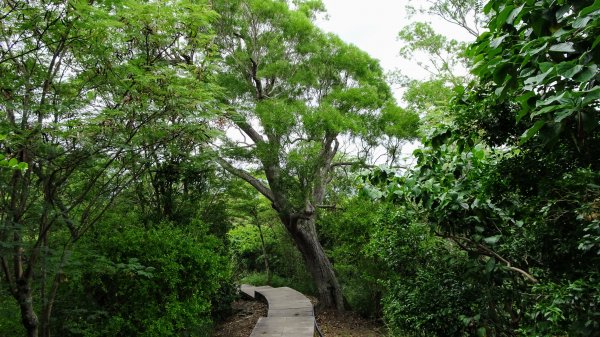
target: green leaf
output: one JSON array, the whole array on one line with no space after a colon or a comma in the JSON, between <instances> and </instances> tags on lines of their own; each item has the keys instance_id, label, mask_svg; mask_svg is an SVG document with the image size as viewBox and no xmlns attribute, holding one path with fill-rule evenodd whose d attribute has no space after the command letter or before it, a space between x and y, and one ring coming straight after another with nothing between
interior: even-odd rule
<instances>
[{"instance_id":1,"label":"green leaf","mask_svg":"<svg viewBox=\"0 0 600 337\"><path fill-rule=\"evenodd\" d=\"M573 42L563 42L565 43L561 43L551 46L549 49L550 51L568 53L572 53L576 52Z\"/></svg>"},{"instance_id":2,"label":"green leaf","mask_svg":"<svg viewBox=\"0 0 600 337\"><path fill-rule=\"evenodd\" d=\"M512 11L506 20L506 23L512 25L514 25L514 22L523 9L525 5L526 4L522 4L522 5L517 8L516 8L513 10Z\"/></svg>"},{"instance_id":3,"label":"green leaf","mask_svg":"<svg viewBox=\"0 0 600 337\"><path fill-rule=\"evenodd\" d=\"M589 103L600 99L600 86L597 86L592 89L584 92L585 93L583 102L581 102L585 105L589 104Z\"/></svg>"},{"instance_id":4,"label":"green leaf","mask_svg":"<svg viewBox=\"0 0 600 337\"><path fill-rule=\"evenodd\" d=\"M529 112L531 107L529 103L530 99L536 96L534 92L533 91L529 91L517 98L517 100L520 104L521 105L521 109L518 114L516 120L517 123Z\"/></svg>"},{"instance_id":5,"label":"green leaf","mask_svg":"<svg viewBox=\"0 0 600 337\"><path fill-rule=\"evenodd\" d=\"M571 79L582 70L584 69L584 66L580 65L575 65L569 69L559 74L566 78Z\"/></svg>"},{"instance_id":6,"label":"green leaf","mask_svg":"<svg viewBox=\"0 0 600 337\"><path fill-rule=\"evenodd\" d=\"M571 116L576 110L574 109L564 109L556 114L554 121L558 123L559 123L566 118Z\"/></svg>"},{"instance_id":7,"label":"green leaf","mask_svg":"<svg viewBox=\"0 0 600 337\"><path fill-rule=\"evenodd\" d=\"M486 273L491 273L495 268L496 262L494 258L490 258L487 262L485 268Z\"/></svg>"},{"instance_id":8,"label":"green leaf","mask_svg":"<svg viewBox=\"0 0 600 337\"><path fill-rule=\"evenodd\" d=\"M554 121L558 123L562 122L563 120L564 119L571 116L577 110L573 109L565 109L556 114L555 118L554 116Z\"/></svg>"},{"instance_id":9,"label":"green leaf","mask_svg":"<svg viewBox=\"0 0 600 337\"><path fill-rule=\"evenodd\" d=\"M598 36L595 40L592 45L592 49L595 49L596 47L600 42L600 36Z\"/></svg>"},{"instance_id":10,"label":"green leaf","mask_svg":"<svg viewBox=\"0 0 600 337\"><path fill-rule=\"evenodd\" d=\"M554 69L555 68L549 68L544 72L536 76L526 79L524 83L527 85L531 85L534 86L539 84L546 79L547 76L551 74Z\"/></svg>"},{"instance_id":11,"label":"green leaf","mask_svg":"<svg viewBox=\"0 0 600 337\"><path fill-rule=\"evenodd\" d=\"M9 168L10 167L13 167L17 165L18 164L18 160L15 158L11 158L8 163Z\"/></svg>"},{"instance_id":12,"label":"green leaf","mask_svg":"<svg viewBox=\"0 0 600 337\"><path fill-rule=\"evenodd\" d=\"M536 109L530 116L532 119L537 116L546 114L560 109L564 107L561 105L549 105L540 109Z\"/></svg>"},{"instance_id":13,"label":"green leaf","mask_svg":"<svg viewBox=\"0 0 600 337\"><path fill-rule=\"evenodd\" d=\"M502 235L494 235L496 236L487 237L483 239L484 242L488 244L493 245L497 243L500 239Z\"/></svg>"},{"instance_id":14,"label":"green leaf","mask_svg":"<svg viewBox=\"0 0 600 337\"><path fill-rule=\"evenodd\" d=\"M552 104L556 102L560 102L562 103L564 102L564 98L565 96L569 97L568 93L566 92L562 92L562 93L558 95L554 95L547 98L541 101L536 102L536 106L546 106Z\"/></svg>"},{"instance_id":15,"label":"green leaf","mask_svg":"<svg viewBox=\"0 0 600 337\"><path fill-rule=\"evenodd\" d=\"M499 47L502 43L508 36L508 34L506 34L504 35L499 37L495 39L490 42L490 47L495 49L495 48Z\"/></svg>"},{"instance_id":16,"label":"green leaf","mask_svg":"<svg viewBox=\"0 0 600 337\"><path fill-rule=\"evenodd\" d=\"M536 55L543 51L544 51L545 54L545 51L548 45L548 42L545 42L543 45L537 48L533 49L525 48L528 46L523 47L520 52L530 56Z\"/></svg>"},{"instance_id":17,"label":"green leaf","mask_svg":"<svg viewBox=\"0 0 600 337\"><path fill-rule=\"evenodd\" d=\"M582 83L587 82L593 78L598 75L598 67L596 64L590 65L592 66L587 67L581 72L575 76L574 80L575 80Z\"/></svg>"},{"instance_id":18,"label":"green leaf","mask_svg":"<svg viewBox=\"0 0 600 337\"><path fill-rule=\"evenodd\" d=\"M582 9L579 14L580 17L582 17L595 11L600 9L600 0L596 0L593 4L587 7Z\"/></svg>"},{"instance_id":19,"label":"green leaf","mask_svg":"<svg viewBox=\"0 0 600 337\"><path fill-rule=\"evenodd\" d=\"M502 23L506 23L508 20L513 11L514 7L513 5L505 5L500 12L497 17L496 22L499 23L499 27L500 27Z\"/></svg>"},{"instance_id":20,"label":"green leaf","mask_svg":"<svg viewBox=\"0 0 600 337\"><path fill-rule=\"evenodd\" d=\"M545 123L543 120L539 120L531 127L522 134L520 138L520 142L519 144L521 145L525 143L530 139L542 128Z\"/></svg>"},{"instance_id":21,"label":"green leaf","mask_svg":"<svg viewBox=\"0 0 600 337\"><path fill-rule=\"evenodd\" d=\"M592 18L593 17L587 16L576 19L573 23L572 26L572 27L577 29L582 28L584 28L587 24Z\"/></svg>"}]
</instances>

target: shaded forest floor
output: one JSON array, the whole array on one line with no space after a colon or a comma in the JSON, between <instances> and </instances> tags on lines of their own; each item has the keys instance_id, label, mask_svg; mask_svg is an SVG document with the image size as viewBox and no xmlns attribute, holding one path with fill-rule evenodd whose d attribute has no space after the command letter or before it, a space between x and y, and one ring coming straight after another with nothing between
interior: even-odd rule
<instances>
[{"instance_id":1,"label":"shaded forest floor","mask_svg":"<svg viewBox=\"0 0 600 337\"><path fill-rule=\"evenodd\" d=\"M319 326L322 332L325 337L381 337L386 336L384 326L378 322L367 320L356 314L350 312L342 314L330 311L323 311L318 313L316 318ZM267 315L267 305L259 301L249 300L237 300L232 305L233 311L232 315L215 327L215 332L212 337L248 337L251 333L258 319Z\"/></svg>"}]
</instances>

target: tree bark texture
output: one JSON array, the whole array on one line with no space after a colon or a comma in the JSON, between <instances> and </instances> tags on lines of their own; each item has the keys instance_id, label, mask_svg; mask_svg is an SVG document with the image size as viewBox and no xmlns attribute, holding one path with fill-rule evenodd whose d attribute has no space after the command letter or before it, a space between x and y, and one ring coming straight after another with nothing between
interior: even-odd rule
<instances>
[{"instance_id":1,"label":"tree bark texture","mask_svg":"<svg viewBox=\"0 0 600 337\"><path fill-rule=\"evenodd\" d=\"M33 305L32 291L30 285L24 280L18 282L16 297L21 313L21 317L22 323L25 328L27 332L27 337L38 337L39 321L37 316L34 310Z\"/></svg>"},{"instance_id":2,"label":"tree bark texture","mask_svg":"<svg viewBox=\"0 0 600 337\"><path fill-rule=\"evenodd\" d=\"M244 170L236 168L225 160L217 157L217 162L227 171L251 184L259 192L272 202L273 207L302 255L308 269L318 290L320 303L319 307L334 308L340 311L344 310L343 295L332 264L321 246L316 229L316 216L314 204L307 200L304 211L288 213L288 202L285 191L281 190L277 173L279 169L273 165L265 165L265 171L270 187L264 184ZM317 205L323 200L326 177L334 151L323 151L327 154L326 169L321 169L318 186L313 192L313 198ZM335 148L337 149L337 142Z\"/></svg>"},{"instance_id":3,"label":"tree bark texture","mask_svg":"<svg viewBox=\"0 0 600 337\"><path fill-rule=\"evenodd\" d=\"M329 259L326 255L317 235L315 223L315 214L303 218L281 217L296 246L302 255L319 293L319 306L327 308L335 308L340 311L344 311L344 303L342 291L334 271L333 266Z\"/></svg>"}]
</instances>

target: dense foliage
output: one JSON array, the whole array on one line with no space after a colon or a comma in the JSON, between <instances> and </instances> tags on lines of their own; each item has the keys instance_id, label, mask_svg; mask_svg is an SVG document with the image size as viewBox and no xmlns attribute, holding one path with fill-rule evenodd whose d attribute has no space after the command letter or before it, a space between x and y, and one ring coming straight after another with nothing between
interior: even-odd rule
<instances>
[{"instance_id":1,"label":"dense foliage","mask_svg":"<svg viewBox=\"0 0 600 337\"><path fill-rule=\"evenodd\" d=\"M367 193L398 205L401 215L396 226L408 229L423 223L421 244L431 240L442 240L445 252L429 250L433 255L417 271L391 282L385 308L385 316L393 331L415 335L548 336L596 336L599 330L600 298L597 203L599 195L599 137L597 83L599 2L589 1L567 2L555 1L491 1L484 7L490 18L488 29L469 50L476 80L466 87L458 87L450 107L451 123L437 127L423 140L424 148L415 152L417 165L402 176L386 170L373 171L365 180L383 189L377 192L367 185ZM397 241L406 238L409 231L397 229L389 235ZM384 259L395 262L396 251L383 248ZM406 264L394 262L389 266L398 268ZM434 263L432 270L425 266Z\"/></svg>"},{"instance_id":2,"label":"dense foliage","mask_svg":"<svg viewBox=\"0 0 600 337\"><path fill-rule=\"evenodd\" d=\"M478 39L471 45L440 35L427 23L413 23L400 31L403 57L425 55L423 81L397 76L404 87L404 107L397 106L379 63L360 49L318 29L314 22L325 8L316 0L209 0L143 1L126 0L4 1L0 18L0 336L210 336L214 322L228 315L239 282L288 286L319 297L323 306L350 309L385 322L391 336L600 336L600 76L600 1L585 0L431 1L412 8L461 26ZM421 147L413 153L414 165L399 169L401 144L421 133ZM373 154L385 153L392 168L372 167Z\"/></svg>"},{"instance_id":3,"label":"dense foliage","mask_svg":"<svg viewBox=\"0 0 600 337\"><path fill-rule=\"evenodd\" d=\"M210 302L227 300L226 295L230 274L226 257L222 252L221 243L213 237L199 232L185 232L179 228L162 224L151 229L112 223L96 232L89 242L82 242L73 257L73 265L66 268L69 278L61 288L61 297L70 299L56 303L55 327L64 336L210 336L212 311L215 306Z\"/></svg>"}]
</instances>

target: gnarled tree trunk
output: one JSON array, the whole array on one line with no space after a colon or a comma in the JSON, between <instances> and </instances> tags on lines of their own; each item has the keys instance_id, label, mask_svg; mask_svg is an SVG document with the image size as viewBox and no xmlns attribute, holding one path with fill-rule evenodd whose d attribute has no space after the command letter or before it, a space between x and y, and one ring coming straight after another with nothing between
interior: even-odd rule
<instances>
[{"instance_id":1,"label":"gnarled tree trunk","mask_svg":"<svg viewBox=\"0 0 600 337\"><path fill-rule=\"evenodd\" d=\"M282 221L293 239L295 244L301 253L318 290L320 303L319 306L330 308L335 308L340 311L344 311L344 303L341 288L334 272L333 266L325 253L317 235L315 223L315 215L312 214L305 217L282 217Z\"/></svg>"}]
</instances>

